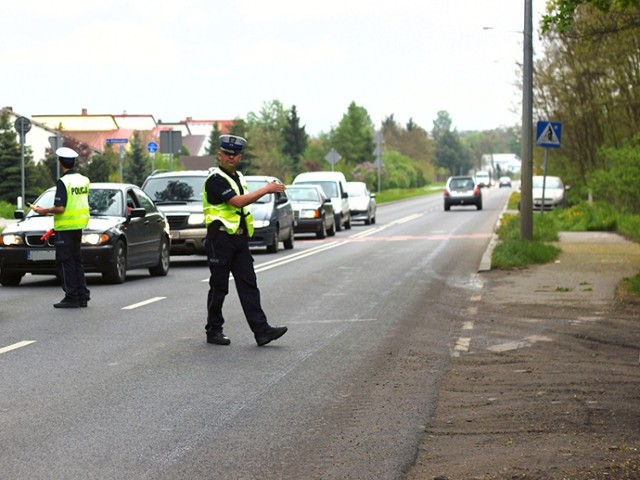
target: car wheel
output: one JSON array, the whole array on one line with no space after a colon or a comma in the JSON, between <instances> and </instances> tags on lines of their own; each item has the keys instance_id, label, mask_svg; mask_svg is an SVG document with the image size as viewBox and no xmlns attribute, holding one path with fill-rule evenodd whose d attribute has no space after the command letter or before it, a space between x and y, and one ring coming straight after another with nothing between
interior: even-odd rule
<instances>
[{"instance_id":1,"label":"car wheel","mask_svg":"<svg viewBox=\"0 0 640 480\"><path fill-rule=\"evenodd\" d=\"M446 211L450 211L450 205L446 204L444 204L444 210Z\"/></svg>"},{"instance_id":2,"label":"car wheel","mask_svg":"<svg viewBox=\"0 0 640 480\"><path fill-rule=\"evenodd\" d=\"M365 219L364 224L366 225L370 225L372 222L372 217L371 212L368 212L367 218Z\"/></svg>"},{"instance_id":3,"label":"car wheel","mask_svg":"<svg viewBox=\"0 0 640 480\"><path fill-rule=\"evenodd\" d=\"M294 233L293 227L290 228L290 233L288 238L284 240L283 244L285 249L293 249L295 244Z\"/></svg>"},{"instance_id":4,"label":"car wheel","mask_svg":"<svg viewBox=\"0 0 640 480\"><path fill-rule=\"evenodd\" d=\"M150 275L155 276L166 276L168 273L170 265L170 248L168 239L163 239L160 246L158 263L156 266L149 268Z\"/></svg>"},{"instance_id":5,"label":"car wheel","mask_svg":"<svg viewBox=\"0 0 640 480\"><path fill-rule=\"evenodd\" d=\"M318 239L322 239L326 238L327 234L326 224L325 223L324 218L323 221L321 223L321 227L319 231L317 233L316 231L316 236Z\"/></svg>"},{"instance_id":6,"label":"car wheel","mask_svg":"<svg viewBox=\"0 0 640 480\"><path fill-rule=\"evenodd\" d=\"M476 204L477 211L478 210L482 210L483 207L482 202L480 202Z\"/></svg>"},{"instance_id":7,"label":"car wheel","mask_svg":"<svg viewBox=\"0 0 640 480\"><path fill-rule=\"evenodd\" d=\"M349 230L352 227L351 222L351 217L350 215L345 223L345 229Z\"/></svg>"},{"instance_id":8,"label":"car wheel","mask_svg":"<svg viewBox=\"0 0 640 480\"><path fill-rule=\"evenodd\" d=\"M14 272L10 272L0 271L0 284L4 286L16 286L20 284L21 280L25 273Z\"/></svg>"},{"instance_id":9,"label":"car wheel","mask_svg":"<svg viewBox=\"0 0 640 480\"><path fill-rule=\"evenodd\" d=\"M126 276L126 270L127 258L126 249L122 241L118 241L114 246L113 253L113 257L112 261L108 266L107 270L102 273L103 279L107 282L113 284L119 284L124 283Z\"/></svg>"},{"instance_id":10,"label":"car wheel","mask_svg":"<svg viewBox=\"0 0 640 480\"><path fill-rule=\"evenodd\" d=\"M279 249L279 231L277 227L276 228L276 232L275 230L273 240L271 244L267 245L267 252L270 253L277 253Z\"/></svg>"}]
</instances>

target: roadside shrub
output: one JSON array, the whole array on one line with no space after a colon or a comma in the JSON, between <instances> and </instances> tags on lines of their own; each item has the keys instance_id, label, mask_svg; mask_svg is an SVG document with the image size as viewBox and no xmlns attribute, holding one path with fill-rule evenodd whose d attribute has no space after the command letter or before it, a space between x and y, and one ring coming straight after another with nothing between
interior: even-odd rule
<instances>
[{"instance_id":1,"label":"roadside shrub","mask_svg":"<svg viewBox=\"0 0 640 480\"><path fill-rule=\"evenodd\" d=\"M491 260L492 268L507 269L521 267L533 264L541 264L548 263L554 260L560 252L559 248L543 242L537 241L530 241L515 239L509 239L498 244L493 251Z\"/></svg>"},{"instance_id":2,"label":"roadside shrub","mask_svg":"<svg viewBox=\"0 0 640 480\"><path fill-rule=\"evenodd\" d=\"M612 206L601 202L597 202L592 205L584 202L566 209L560 209L553 212L553 216L555 217L561 231L616 231L619 216Z\"/></svg>"},{"instance_id":3,"label":"roadside shrub","mask_svg":"<svg viewBox=\"0 0 640 480\"><path fill-rule=\"evenodd\" d=\"M0 201L0 218L2 218L13 219L14 217L14 213L13 213L16 208L16 206L6 201Z\"/></svg>"}]
</instances>

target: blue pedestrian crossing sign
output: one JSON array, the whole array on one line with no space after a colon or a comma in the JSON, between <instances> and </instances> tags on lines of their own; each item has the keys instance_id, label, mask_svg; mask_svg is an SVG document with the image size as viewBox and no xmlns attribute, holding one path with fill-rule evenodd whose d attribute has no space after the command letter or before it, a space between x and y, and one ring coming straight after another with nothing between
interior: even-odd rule
<instances>
[{"instance_id":1,"label":"blue pedestrian crossing sign","mask_svg":"<svg viewBox=\"0 0 640 480\"><path fill-rule=\"evenodd\" d=\"M537 124L536 142L537 146L548 148L560 148L562 125L560 122L538 121Z\"/></svg>"}]
</instances>

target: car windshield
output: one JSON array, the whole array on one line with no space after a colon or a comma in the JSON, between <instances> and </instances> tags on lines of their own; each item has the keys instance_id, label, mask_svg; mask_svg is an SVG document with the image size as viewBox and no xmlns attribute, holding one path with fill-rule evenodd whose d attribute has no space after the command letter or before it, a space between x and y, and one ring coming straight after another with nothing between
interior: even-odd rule
<instances>
[{"instance_id":1,"label":"car windshield","mask_svg":"<svg viewBox=\"0 0 640 480\"><path fill-rule=\"evenodd\" d=\"M120 190L112 189L90 189L89 194L89 199L90 215L95 216L114 216L121 217L123 214L123 202L122 193Z\"/></svg>"},{"instance_id":2,"label":"car windshield","mask_svg":"<svg viewBox=\"0 0 640 480\"><path fill-rule=\"evenodd\" d=\"M91 216L117 216L119 217L123 215L123 205L122 192L117 189L98 189L90 188L89 193L89 207ZM55 193L55 189L50 189L44 193L33 204L48 208L54 206ZM37 212L31 211L26 216L37 216Z\"/></svg>"},{"instance_id":3,"label":"car windshield","mask_svg":"<svg viewBox=\"0 0 640 480\"><path fill-rule=\"evenodd\" d=\"M456 178L451 180L450 185L450 189L457 190L469 189L473 189L474 187L474 183L472 179L470 178Z\"/></svg>"},{"instance_id":4,"label":"car windshield","mask_svg":"<svg viewBox=\"0 0 640 480\"><path fill-rule=\"evenodd\" d=\"M319 185L327 196L327 197L331 198L335 198L339 196L338 193L337 186L336 182L332 181L314 181L312 182L299 182L302 183L307 183L312 184Z\"/></svg>"},{"instance_id":5,"label":"car windshield","mask_svg":"<svg viewBox=\"0 0 640 480\"><path fill-rule=\"evenodd\" d=\"M563 187L561 180L557 177L547 177L544 186L545 188L554 189L562 189ZM532 184L533 188L543 188L544 177L533 177L533 182Z\"/></svg>"},{"instance_id":6,"label":"car windshield","mask_svg":"<svg viewBox=\"0 0 640 480\"><path fill-rule=\"evenodd\" d=\"M202 202L202 191L206 176L197 176L189 177L185 176L177 178L176 177L166 178L150 178L144 187L144 191L149 195L156 204L196 202Z\"/></svg>"},{"instance_id":7,"label":"car windshield","mask_svg":"<svg viewBox=\"0 0 640 480\"><path fill-rule=\"evenodd\" d=\"M347 190L349 197L360 197L367 196L366 188L366 184L354 183L347 183Z\"/></svg>"},{"instance_id":8,"label":"car windshield","mask_svg":"<svg viewBox=\"0 0 640 480\"><path fill-rule=\"evenodd\" d=\"M267 183L264 181L247 181L249 192L253 192L264 186ZM265 204L272 202L273 194L268 194L261 197L254 203Z\"/></svg>"},{"instance_id":9,"label":"car windshield","mask_svg":"<svg viewBox=\"0 0 640 480\"><path fill-rule=\"evenodd\" d=\"M290 199L294 201L302 201L319 202L320 200L318 192L312 188L305 188L287 187L287 193Z\"/></svg>"}]
</instances>

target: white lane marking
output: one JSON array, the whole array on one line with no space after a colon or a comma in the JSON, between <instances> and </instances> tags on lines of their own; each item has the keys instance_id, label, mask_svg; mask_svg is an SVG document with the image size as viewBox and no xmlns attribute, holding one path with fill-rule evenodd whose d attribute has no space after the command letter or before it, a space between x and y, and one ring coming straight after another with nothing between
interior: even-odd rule
<instances>
[{"instance_id":1,"label":"white lane marking","mask_svg":"<svg viewBox=\"0 0 640 480\"><path fill-rule=\"evenodd\" d=\"M134 304L121 308L124 310L129 310L141 307L162 300L166 299L166 297L153 297L153 298Z\"/></svg>"},{"instance_id":2,"label":"white lane marking","mask_svg":"<svg viewBox=\"0 0 640 480\"><path fill-rule=\"evenodd\" d=\"M27 346L36 342L37 341L23 341L1 348L0 349L0 354L6 353L13 350Z\"/></svg>"},{"instance_id":3,"label":"white lane marking","mask_svg":"<svg viewBox=\"0 0 640 480\"><path fill-rule=\"evenodd\" d=\"M459 338L455 345L454 350L457 352L466 352L468 351L470 346L471 338L464 337L460 337L462 338Z\"/></svg>"},{"instance_id":4,"label":"white lane marking","mask_svg":"<svg viewBox=\"0 0 640 480\"><path fill-rule=\"evenodd\" d=\"M463 323L462 330L472 330L474 327L474 322L472 321L467 321Z\"/></svg>"},{"instance_id":5,"label":"white lane marking","mask_svg":"<svg viewBox=\"0 0 640 480\"><path fill-rule=\"evenodd\" d=\"M551 337L540 335L534 335L523 338L521 341L513 341L500 344L489 347L488 350L496 353L530 347L534 344L538 342L549 342L553 340Z\"/></svg>"},{"instance_id":6,"label":"white lane marking","mask_svg":"<svg viewBox=\"0 0 640 480\"><path fill-rule=\"evenodd\" d=\"M257 273L290 263L306 257L320 253L333 248L347 244L349 241L339 240L323 244L317 247L290 255L284 258L276 259L262 263L255 268L255 272ZM346 239L359 238L369 236L384 230L392 226L402 224L417 219L424 215L416 213L381 226L369 229L350 236ZM204 282L209 282L209 277L201 281ZM233 280L232 275L229 280Z\"/></svg>"}]
</instances>

